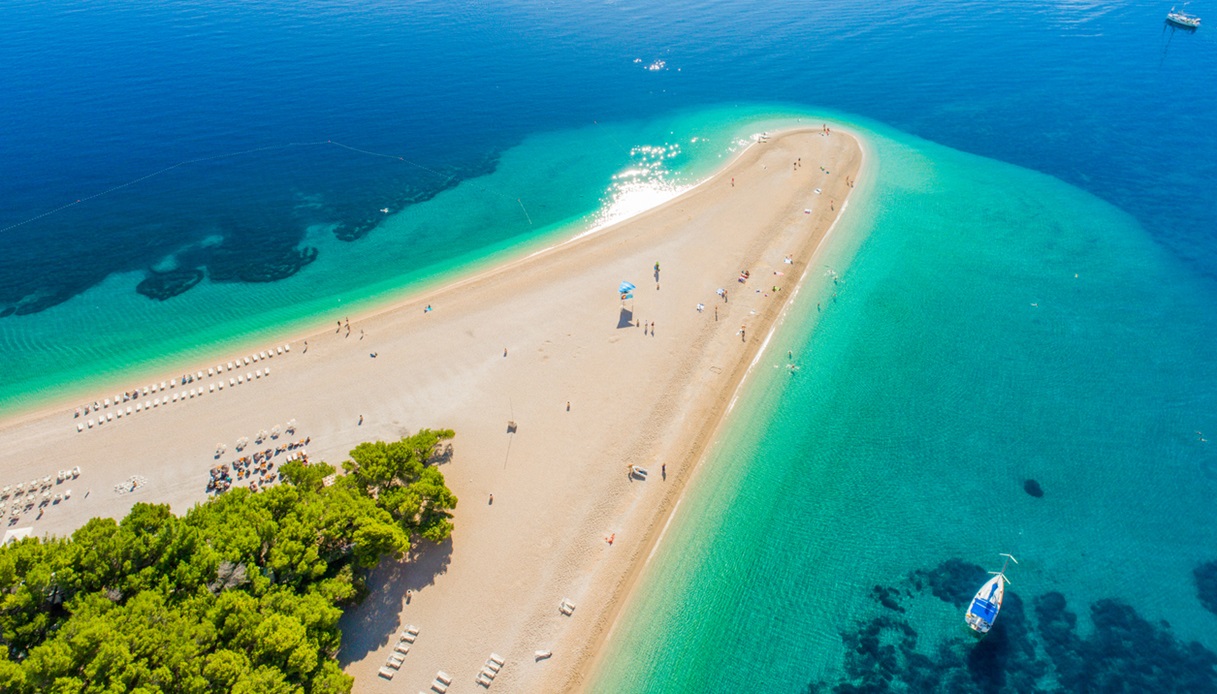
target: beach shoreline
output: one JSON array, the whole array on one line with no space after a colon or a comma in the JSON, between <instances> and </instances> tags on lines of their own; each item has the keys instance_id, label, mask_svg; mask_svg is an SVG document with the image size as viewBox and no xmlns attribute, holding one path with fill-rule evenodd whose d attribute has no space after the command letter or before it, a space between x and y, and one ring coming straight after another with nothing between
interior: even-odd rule
<instances>
[{"instance_id":1,"label":"beach shoreline","mask_svg":"<svg viewBox=\"0 0 1217 694\"><path fill-rule=\"evenodd\" d=\"M307 438L310 457L338 465L361 440L389 440L425 427L455 429L453 454L440 468L459 499L452 541L420 549L413 561L390 561L372 574L368 599L344 615L341 663L355 678L355 691L386 692L427 682L438 670L454 673L471 691L478 664L495 652L509 662L495 680L495 691L554 691L585 683L587 672L689 480L721 431L721 424L829 240L865 157L856 135L793 127L740 150L722 169L674 199L590 234L579 235L352 316L350 320L276 340L292 350L241 370L273 369L242 384L185 398L180 402L76 433L69 407L7 419L0 426L0 466L14 482L55 473L51 467L82 467L77 494L37 518L23 514L9 528L29 526L35 534L67 534L94 516L121 517L135 502L168 503L176 514L203 500L207 469L235 455L232 442L292 421L292 440ZM398 632L410 623L423 631L392 681L378 676ZM533 650L552 650L553 659L529 663ZM638 285L625 299L616 292L622 279ZM580 606L570 616L557 612L560 599Z\"/></svg>"},{"instance_id":2,"label":"beach shoreline","mask_svg":"<svg viewBox=\"0 0 1217 694\"><path fill-rule=\"evenodd\" d=\"M730 416L741 394L806 285L812 269L823 253L849 205L848 196L842 202L828 229L821 236L813 236L808 239L809 248L800 249L799 256L808 259L786 301L776 307L775 315L767 322L768 327L764 338L752 353L750 359L741 359L729 394L712 420L708 420L671 491L665 496L651 527L659 529L648 533L642 542L627 574L623 577L607 607L601 615L594 636L585 646L562 691L587 691L605 660L604 646L610 641L632 598L641 578L660 548L696 476L702 473L707 459L712 455ZM866 178L866 147L854 131L838 130L842 134L854 138L860 150L859 162L851 174L853 183Z\"/></svg>"}]
</instances>

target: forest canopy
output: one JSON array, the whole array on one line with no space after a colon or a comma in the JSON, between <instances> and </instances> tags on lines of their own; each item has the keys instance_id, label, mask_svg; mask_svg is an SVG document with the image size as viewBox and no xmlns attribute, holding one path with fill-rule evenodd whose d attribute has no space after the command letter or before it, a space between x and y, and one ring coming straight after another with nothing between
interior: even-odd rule
<instances>
[{"instance_id":1,"label":"forest canopy","mask_svg":"<svg viewBox=\"0 0 1217 694\"><path fill-rule=\"evenodd\" d=\"M180 518L165 505L138 503L124 519L94 518L67 538L27 539L0 548L0 692L246 692L254 694L350 692L352 681L334 661L342 638L337 624L343 610L362 598L365 573L386 558L403 556L417 539L440 543L450 536L456 499L433 463L452 430L424 430L396 442L361 443L342 466L348 472L325 483L336 469L325 463L290 462L280 468L284 483L254 493L239 487L195 506Z\"/></svg>"}]
</instances>

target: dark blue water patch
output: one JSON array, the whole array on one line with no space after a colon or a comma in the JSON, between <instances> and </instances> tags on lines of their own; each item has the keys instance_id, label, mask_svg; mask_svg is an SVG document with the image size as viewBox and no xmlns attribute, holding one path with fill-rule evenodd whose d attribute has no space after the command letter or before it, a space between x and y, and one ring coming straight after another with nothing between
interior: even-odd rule
<instances>
[{"instance_id":1,"label":"dark blue water patch","mask_svg":"<svg viewBox=\"0 0 1217 694\"><path fill-rule=\"evenodd\" d=\"M1030 611L1019 594L1007 588L1000 615L988 635L979 640L966 630L960 613L960 636L942 640L930 653L920 641L917 625L906 616L903 603L928 593L960 609L988 576L980 566L951 558L934 568L914 571L904 586L876 586L871 595L884 608L879 615L862 621L841 636L846 652L839 680L810 682L806 691L854 694L877 692L1170 692L1217 692L1217 655L1197 643L1178 640L1167 623L1150 623L1128 605L1115 599L1099 599L1090 605L1091 628L1087 634L1079 631L1078 616L1070 610L1064 594L1052 591L1033 598Z\"/></svg>"},{"instance_id":2,"label":"dark blue water patch","mask_svg":"<svg viewBox=\"0 0 1217 694\"><path fill-rule=\"evenodd\" d=\"M498 161L499 152L463 153L422 166L404 157L355 151L329 143L310 143L192 162L19 227L0 259L0 315L33 313L50 308L94 286L114 271L144 271L136 292L160 301L188 291L205 277L214 282L271 282L291 277L318 257L317 249L301 245L309 226L324 225L342 241L356 241L367 235L389 215L430 199L465 179L492 173Z\"/></svg>"}]
</instances>

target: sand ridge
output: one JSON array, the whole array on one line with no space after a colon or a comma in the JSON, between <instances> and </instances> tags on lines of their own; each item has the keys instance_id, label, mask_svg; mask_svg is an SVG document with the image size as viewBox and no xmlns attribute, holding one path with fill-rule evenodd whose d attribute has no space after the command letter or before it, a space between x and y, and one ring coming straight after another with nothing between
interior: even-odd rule
<instances>
[{"instance_id":1,"label":"sand ridge","mask_svg":"<svg viewBox=\"0 0 1217 694\"><path fill-rule=\"evenodd\" d=\"M311 455L338 465L359 440L390 439L424 427L456 429L453 453L441 468L459 499L452 541L376 570L369 599L345 616L342 660L358 691L426 690L440 669L454 676L453 693L480 690L473 680L492 651L507 661L491 687L495 691L563 691L578 685L689 476L715 434L731 398L838 214L862 163L862 150L853 135L816 129L784 131L744 150L724 170L672 201L613 226L426 293L406 297L390 309L351 318L351 332L335 324L292 342L292 353L268 361L274 375L79 434L61 410L0 423L0 486L81 465L74 498L14 527L33 526L36 533L67 533L94 515L121 516L135 501L168 502L179 513L201 500L217 442L227 442L229 460L236 440L294 419ZM377 676L403 627L412 623L421 631L392 682ZM622 301L615 290L623 279L637 285L633 299ZM132 493L114 490L136 474L148 480ZM626 477L630 464L648 469L646 480ZM578 605L570 617L557 612L564 597ZM551 650L553 658L535 662L534 650Z\"/></svg>"}]
</instances>

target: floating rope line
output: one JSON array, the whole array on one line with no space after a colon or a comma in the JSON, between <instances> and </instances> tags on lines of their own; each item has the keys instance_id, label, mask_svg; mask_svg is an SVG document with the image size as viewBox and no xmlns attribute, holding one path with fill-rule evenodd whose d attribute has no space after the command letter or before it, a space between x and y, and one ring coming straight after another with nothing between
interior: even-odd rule
<instances>
[{"instance_id":1,"label":"floating rope line","mask_svg":"<svg viewBox=\"0 0 1217 694\"><path fill-rule=\"evenodd\" d=\"M442 173L434 169L410 160L403 156L365 150L331 140L311 142L293 142L280 145L273 145L214 155L195 158L182 161L91 195L84 197L5 227L0 228L0 234L56 214L70 208L110 194L185 166L264 152L303 147L333 146L364 155L399 161L442 178L446 184L454 180L455 176ZM476 187L499 196L507 200L512 199L508 195L483 185L471 184ZM519 198L516 198L530 225L534 224Z\"/></svg>"}]
</instances>

